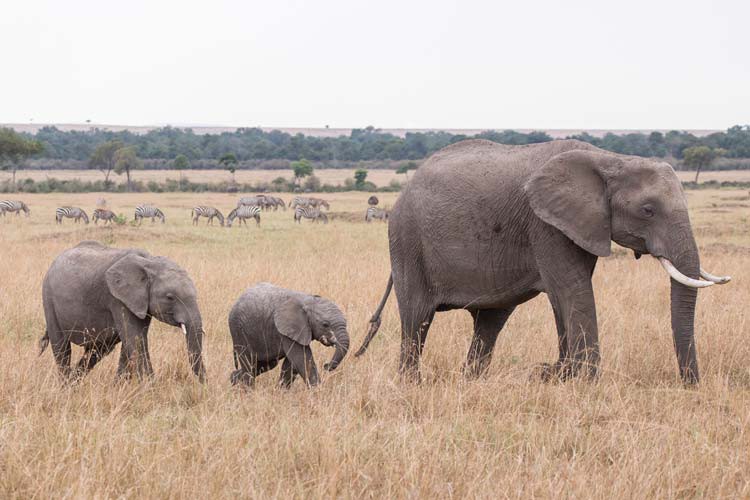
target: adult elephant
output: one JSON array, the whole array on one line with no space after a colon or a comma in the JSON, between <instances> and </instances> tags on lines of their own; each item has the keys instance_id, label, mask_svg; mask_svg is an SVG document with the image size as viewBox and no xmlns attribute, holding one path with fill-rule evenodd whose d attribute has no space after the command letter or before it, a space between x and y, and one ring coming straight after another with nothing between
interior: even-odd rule
<instances>
[{"instance_id":1,"label":"adult elephant","mask_svg":"<svg viewBox=\"0 0 750 500\"><path fill-rule=\"evenodd\" d=\"M441 149L420 167L392 210L389 227L391 274L385 295L371 321L370 330L356 356L363 354L379 326L381 313L391 289L395 285L402 327L400 370L407 377L419 379L419 359L435 312L466 308L474 318L474 333L464 370L471 377L486 371L498 334L516 306L545 291L551 303L557 327L559 358L555 364L545 365L542 376L563 378L580 373L595 376L600 357L595 303L591 279L598 257L610 255L610 239L634 251L637 258L646 253L658 258L671 277L672 329L681 378L688 384L699 381L694 334L696 288L729 281L702 271L681 184L670 165L664 162L610 153L579 141L564 140L526 146L506 146L483 140L468 140Z\"/></svg>"},{"instance_id":2,"label":"adult elephant","mask_svg":"<svg viewBox=\"0 0 750 500\"><path fill-rule=\"evenodd\" d=\"M205 381L205 371L202 360L203 327L194 284L185 271L167 258L152 256L143 250L110 248L94 241L85 241L59 255L51 265L43 281L43 303L47 330L40 342L41 352L50 342L58 368L66 379L81 376L94 367L98 361L122 342L118 375L126 375L134 372L138 376L151 375L153 371L148 350L148 330L152 317L173 326L181 327L186 339L189 361L193 371L201 381ZM76 368L71 370L71 343L83 346L85 351Z\"/></svg>"}]
</instances>

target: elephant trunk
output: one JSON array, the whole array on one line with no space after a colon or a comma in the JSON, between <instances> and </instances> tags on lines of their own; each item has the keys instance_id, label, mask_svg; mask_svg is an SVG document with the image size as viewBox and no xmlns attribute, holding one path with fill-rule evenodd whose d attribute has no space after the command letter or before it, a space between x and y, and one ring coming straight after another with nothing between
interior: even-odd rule
<instances>
[{"instance_id":1,"label":"elephant trunk","mask_svg":"<svg viewBox=\"0 0 750 500\"><path fill-rule=\"evenodd\" d=\"M200 321L181 325L186 338L188 358L192 371L198 378L203 384L206 380L206 374L202 359L202 346L204 333L201 322Z\"/></svg>"},{"instance_id":2,"label":"elephant trunk","mask_svg":"<svg viewBox=\"0 0 750 500\"><path fill-rule=\"evenodd\" d=\"M348 333L344 327L336 331L336 341L335 352L330 362L323 367L327 370L331 371L337 368L348 352L350 341Z\"/></svg>"},{"instance_id":3,"label":"elephant trunk","mask_svg":"<svg viewBox=\"0 0 750 500\"><path fill-rule=\"evenodd\" d=\"M671 322L675 349L682 381L687 384L696 384L699 380L699 375L694 334L695 309L697 298L697 288L681 283L672 276L671 281ZM671 261L681 274L696 280L700 278L700 266L698 250L691 232L682 238L677 249L671 252Z\"/></svg>"}]
</instances>

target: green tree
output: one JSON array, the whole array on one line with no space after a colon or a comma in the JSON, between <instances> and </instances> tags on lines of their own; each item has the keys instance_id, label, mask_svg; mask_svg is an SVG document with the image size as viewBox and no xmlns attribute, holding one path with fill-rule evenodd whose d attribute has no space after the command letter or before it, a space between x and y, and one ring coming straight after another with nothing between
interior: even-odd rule
<instances>
[{"instance_id":1,"label":"green tree","mask_svg":"<svg viewBox=\"0 0 750 500\"><path fill-rule=\"evenodd\" d=\"M44 148L40 141L27 139L9 128L0 128L0 170L12 170L12 177L13 189L16 190L16 173L18 169L22 167L26 158L42 152Z\"/></svg>"},{"instance_id":2,"label":"green tree","mask_svg":"<svg viewBox=\"0 0 750 500\"><path fill-rule=\"evenodd\" d=\"M702 169L708 167L717 158L726 154L726 150L719 148L711 148L707 146L695 146L693 147L685 148L682 152L684 164L688 167L696 169L696 175L694 181L697 185L699 176Z\"/></svg>"},{"instance_id":3,"label":"green tree","mask_svg":"<svg viewBox=\"0 0 750 500\"><path fill-rule=\"evenodd\" d=\"M355 189L359 190L363 190L365 186L365 182L367 177L368 171L365 169L357 169L354 174L355 184Z\"/></svg>"},{"instance_id":4,"label":"green tree","mask_svg":"<svg viewBox=\"0 0 750 500\"><path fill-rule=\"evenodd\" d=\"M275 178L271 183L274 189L274 191L278 192L285 191L288 185L288 180L283 177L279 177Z\"/></svg>"},{"instance_id":5,"label":"green tree","mask_svg":"<svg viewBox=\"0 0 750 500\"><path fill-rule=\"evenodd\" d=\"M236 184L235 176L236 168L238 164L238 161L236 157L233 153L227 153L222 156L219 160L219 164L223 166L223 168L231 173L232 177L232 184Z\"/></svg>"},{"instance_id":6,"label":"green tree","mask_svg":"<svg viewBox=\"0 0 750 500\"><path fill-rule=\"evenodd\" d=\"M183 176L182 171L188 169L190 165L188 158L184 155L180 153L173 161L173 168L179 171L179 182L180 190L182 190Z\"/></svg>"},{"instance_id":7,"label":"green tree","mask_svg":"<svg viewBox=\"0 0 750 500\"><path fill-rule=\"evenodd\" d=\"M131 191L131 171L142 168L142 162L138 157L134 146L130 146L126 147L122 147L115 152L115 165L114 170L117 175L121 175L123 172L126 173L127 181L127 187L128 191Z\"/></svg>"},{"instance_id":8,"label":"green tree","mask_svg":"<svg viewBox=\"0 0 750 500\"><path fill-rule=\"evenodd\" d=\"M116 161L116 152L125 146L120 140L111 140L98 145L92 154L89 159L89 168L95 168L100 170L105 176L105 188L110 183L109 178L112 171L115 167Z\"/></svg>"},{"instance_id":9,"label":"green tree","mask_svg":"<svg viewBox=\"0 0 750 500\"><path fill-rule=\"evenodd\" d=\"M410 161L404 164L403 164L397 169L395 173L398 174L405 174L407 182L408 180L408 171L417 169L418 166L416 162L412 161Z\"/></svg>"},{"instance_id":10,"label":"green tree","mask_svg":"<svg viewBox=\"0 0 750 500\"><path fill-rule=\"evenodd\" d=\"M298 161L293 161L290 165L293 171L294 175L295 184L299 184L302 178L313 175L313 168L310 162L304 158L303 158Z\"/></svg>"}]
</instances>

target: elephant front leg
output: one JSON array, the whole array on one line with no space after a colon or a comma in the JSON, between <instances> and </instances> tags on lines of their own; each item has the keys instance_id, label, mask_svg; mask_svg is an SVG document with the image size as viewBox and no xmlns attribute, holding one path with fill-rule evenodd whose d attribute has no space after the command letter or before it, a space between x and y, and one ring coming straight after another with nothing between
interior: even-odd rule
<instances>
[{"instance_id":1,"label":"elephant front leg","mask_svg":"<svg viewBox=\"0 0 750 500\"><path fill-rule=\"evenodd\" d=\"M464 366L464 374L470 378L475 378L483 374L487 369L491 360L492 354L498 335L504 326L514 309L514 307L507 309L474 310L470 311L474 320L474 333L467 357L467 360Z\"/></svg>"},{"instance_id":2,"label":"elephant front leg","mask_svg":"<svg viewBox=\"0 0 750 500\"><path fill-rule=\"evenodd\" d=\"M122 342L122 347L120 365L118 368L118 375L122 375L124 371L130 373L134 372L138 378L142 378L153 375L153 371L148 350L147 335L150 322L149 316L142 321L127 311L123 311L120 317L115 319L116 328Z\"/></svg>"},{"instance_id":3,"label":"elephant front leg","mask_svg":"<svg viewBox=\"0 0 750 500\"><path fill-rule=\"evenodd\" d=\"M319 382L319 378L312 352L309 345L302 345L290 340L283 339L282 344L286 360L288 360L293 370L300 375L308 386L316 386Z\"/></svg>"},{"instance_id":4,"label":"elephant front leg","mask_svg":"<svg viewBox=\"0 0 750 500\"><path fill-rule=\"evenodd\" d=\"M285 358L282 364L280 376L279 381L279 386L286 389L290 387L294 380L297 374L294 369L289 359Z\"/></svg>"}]
</instances>

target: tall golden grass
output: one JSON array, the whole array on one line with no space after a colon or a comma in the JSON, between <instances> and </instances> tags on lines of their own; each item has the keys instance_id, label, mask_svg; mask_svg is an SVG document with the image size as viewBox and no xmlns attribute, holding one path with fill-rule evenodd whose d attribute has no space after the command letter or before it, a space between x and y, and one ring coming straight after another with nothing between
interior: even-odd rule
<instances>
[{"instance_id":1,"label":"tall golden grass","mask_svg":"<svg viewBox=\"0 0 750 500\"><path fill-rule=\"evenodd\" d=\"M136 204L153 201L166 212L167 224L110 227L54 224L54 208L65 203L93 209L99 194L21 196L32 208L32 218L0 217L0 498L92 497L189 498L345 497L390 498L538 497L733 498L750 497L750 285L750 203L745 191L689 192L694 227L705 269L734 276L732 284L700 291L696 327L702 383L688 390L679 383L670 330L668 279L652 258L636 261L623 249L599 263L595 277L602 354L601 377L597 382L541 383L531 377L535 364L556 359L556 335L550 307L544 295L518 308L499 338L488 375L477 381L465 381L459 372L471 338L470 316L462 311L438 314L431 329L422 366L424 382L418 386L402 383L397 376L399 341L398 316L393 296L387 306L381 331L365 357L350 357L317 388L308 391L298 380L289 391L276 388L278 369L260 377L254 391L232 389L227 381L233 368L227 314L238 295L253 282L265 281L330 297L347 315L354 348L362 341L369 318L384 289L389 270L386 224L363 222L367 193L330 194L331 212L343 214L328 224L293 224L291 212L264 213L261 228L192 227L188 212L195 203L212 204L228 212L236 196L165 194L107 195L111 208L130 217ZM111 245L140 247L184 265L197 284L207 333L205 352L209 383L201 387L188 371L184 341L178 330L155 322L149 339L156 376L148 382L115 382L116 355L110 355L75 387L62 386L50 353L37 357L37 341L44 331L40 282L55 255L85 239L95 239ZM332 353L318 344L314 350L319 367ZM392 205L396 195L382 194L381 205Z\"/></svg>"}]
</instances>

